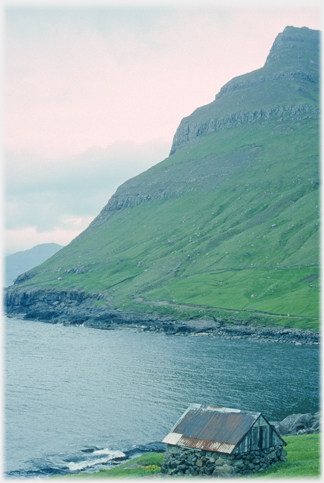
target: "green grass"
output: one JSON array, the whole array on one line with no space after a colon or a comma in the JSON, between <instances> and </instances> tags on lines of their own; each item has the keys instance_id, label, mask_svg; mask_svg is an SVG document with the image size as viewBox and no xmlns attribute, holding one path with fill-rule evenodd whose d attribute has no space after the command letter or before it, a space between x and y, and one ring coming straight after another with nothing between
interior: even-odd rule
<instances>
[{"instance_id":1,"label":"green grass","mask_svg":"<svg viewBox=\"0 0 324 483\"><path fill-rule=\"evenodd\" d=\"M285 327L294 327L298 329L311 330L316 331L319 327L319 321L313 318L285 316L273 316L262 313L235 310L212 308L204 306L191 306L172 303L169 305L156 306L154 302L141 303L131 302L124 305L123 308L129 310L140 313L151 313L156 310L161 314L176 318L178 320L185 321L198 319L209 320L213 320L217 319L222 321L225 325L248 325L264 327L270 326Z\"/></svg>"},{"instance_id":2,"label":"green grass","mask_svg":"<svg viewBox=\"0 0 324 483\"><path fill-rule=\"evenodd\" d=\"M139 478L152 475L160 472L163 461L163 453L149 453L133 459L114 468L107 470L101 470L95 473L89 474L84 473L80 474L68 475L64 478L84 478L88 479L99 478ZM54 478L60 478L59 476Z\"/></svg>"},{"instance_id":3,"label":"green grass","mask_svg":"<svg viewBox=\"0 0 324 483\"><path fill-rule=\"evenodd\" d=\"M256 477L273 478L300 478L319 477L321 472L320 457L320 438L319 434L314 434L312 435L302 435L286 437L284 438L288 445L286 448L287 452L287 461L266 470L263 475L255 475Z\"/></svg>"},{"instance_id":4,"label":"green grass","mask_svg":"<svg viewBox=\"0 0 324 483\"><path fill-rule=\"evenodd\" d=\"M318 182L319 161L318 122L306 120L290 124L288 130L277 129L279 122L266 125L248 125L202 136L199 142L181 150L133 180L120 191L122 197L134 191L140 200L142 195L150 196L151 200L110 212L106 221L101 224L94 224L53 257L35 270L36 276L20 285L25 289L36 287L60 290L79 290L99 294L115 308L131 308L134 299L141 298L148 303L166 301L182 305L195 305L239 311L255 311L291 317L287 325L294 327L319 329L319 199ZM268 322L272 325L281 323L277 317ZM158 313L162 310L153 304L150 309ZM107 210L98 217L105 220ZM162 198L157 195L160 191L167 193Z\"/></svg>"},{"instance_id":5,"label":"green grass","mask_svg":"<svg viewBox=\"0 0 324 483\"><path fill-rule=\"evenodd\" d=\"M288 444L286 448L287 454L287 462L282 462L269 468L263 472L259 472L250 476L250 478L299 478L320 477L320 434L313 434L311 435L302 435L285 437L284 439ZM102 470L93 474L85 474L69 475L66 477L77 478L86 478L90 479L97 478L139 478L160 473L160 469L163 462L163 453L150 453L139 457L112 469L106 470Z\"/></svg>"}]
</instances>

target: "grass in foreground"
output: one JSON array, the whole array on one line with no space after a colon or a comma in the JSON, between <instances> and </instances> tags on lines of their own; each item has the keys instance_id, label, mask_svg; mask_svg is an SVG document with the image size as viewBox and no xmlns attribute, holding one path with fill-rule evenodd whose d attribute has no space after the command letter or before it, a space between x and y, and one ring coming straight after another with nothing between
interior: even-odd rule
<instances>
[{"instance_id":1,"label":"grass in foreground","mask_svg":"<svg viewBox=\"0 0 324 483\"><path fill-rule=\"evenodd\" d=\"M284 437L285 440L288 444L286 448L287 452L287 462L282 463L266 470L262 475L255 475L255 477L276 478L295 478L299 477L303 478L316 477L320 477L320 434L311 434L309 435L303 435Z\"/></svg>"},{"instance_id":2,"label":"grass in foreground","mask_svg":"<svg viewBox=\"0 0 324 483\"><path fill-rule=\"evenodd\" d=\"M274 466L261 473L259 473L249 476L252 478L299 478L320 477L320 437L318 433L311 435L302 435L286 437L284 439L288 444L286 448L287 452L287 461ZM148 453L112 469L106 470L102 470L94 474L85 474L69 475L66 477L99 478L140 478L156 474L160 474L161 466L163 462L163 453ZM189 475L188 478L193 478Z\"/></svg>"},{"instance_id":3,"label":"grass in foreground","mask_svg":"<svg viewBox=\"0 0 324 483\"><path fill-rule=\"evenodd\" d=\"M149 453L133 459L125 463L121 464L114 468L107 470L100 470L99 472L91 474L82 474L68 475L65 477L90 478L90 479L97 478L140 478L145 476L149 476L160 472L163 461L163 453Z\"/></svg>"}]
</instances>

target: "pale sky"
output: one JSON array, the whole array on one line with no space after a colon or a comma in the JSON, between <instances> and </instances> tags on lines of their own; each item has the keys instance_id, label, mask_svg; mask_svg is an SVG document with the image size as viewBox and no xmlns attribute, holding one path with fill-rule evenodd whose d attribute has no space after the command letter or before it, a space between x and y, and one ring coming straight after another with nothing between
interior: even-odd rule
<instances>
[{"instance_id":1,"label":"pale sky","mask_svg":"<svg viewBox=\"0 0 324 483\"><path fill-rule=\"evenodd\" d=\"M212 102L222 86L234 77L262 67L276 37L288 25L321 29L320 2L273 1L269 4L229 0L225 3L216 1L208 2L123 3L101 2L80 7L80 3L57 3L6 2L3 8L4 36L4 94L5 234L6 254L27 249L41 243L53 242L65 245L81 232L99 212L120 184L167 157L171 147L173 136L181 120L202 105Z\"/></svg>"}]
</instances>

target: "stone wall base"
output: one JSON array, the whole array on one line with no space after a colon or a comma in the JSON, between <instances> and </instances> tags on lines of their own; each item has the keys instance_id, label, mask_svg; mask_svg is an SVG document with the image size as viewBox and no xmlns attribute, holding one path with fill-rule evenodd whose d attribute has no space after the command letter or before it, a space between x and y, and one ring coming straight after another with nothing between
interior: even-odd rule
<instances>
[{"instance_id":1,"label":"stone wall base","mask_svg":"<svg viewBox=\"0 0 324 483\"><path fill-rule=\"evenodd\" d=\"M164 456L164 460L161 472L167 475L190 475L194 476L207 475L219 476L236 475L244 475L264 470L268 467L281 461L286 461L285 457L287 453L281 446L271 447L263 450L229 455L221 453L200 450L168 445Z\"/></svg>"}]
</instances>

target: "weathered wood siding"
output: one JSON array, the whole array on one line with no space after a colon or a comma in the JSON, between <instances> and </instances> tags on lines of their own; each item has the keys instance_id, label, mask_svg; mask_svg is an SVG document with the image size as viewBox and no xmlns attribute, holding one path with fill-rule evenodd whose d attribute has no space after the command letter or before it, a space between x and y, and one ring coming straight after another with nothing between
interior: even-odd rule
<instances>
[{"instance_id":1,"label":"weathered wood siding","mask_svg":"<svg viewBox=\"0 0 324 483\"><path fill-rule=\"evenodd\" d=\"M265 420L262 416L260 416L249 431L241 442L237 447L234 453L243 453L253 451L260 450L271 447L278 446L282 446L283 444L282 440L280 439L269 424Z\"/></svg>"}]
</instances>

